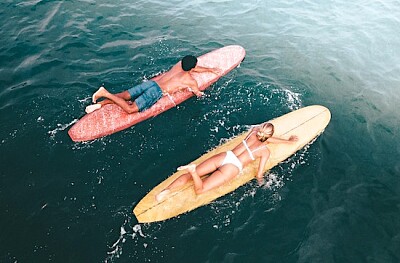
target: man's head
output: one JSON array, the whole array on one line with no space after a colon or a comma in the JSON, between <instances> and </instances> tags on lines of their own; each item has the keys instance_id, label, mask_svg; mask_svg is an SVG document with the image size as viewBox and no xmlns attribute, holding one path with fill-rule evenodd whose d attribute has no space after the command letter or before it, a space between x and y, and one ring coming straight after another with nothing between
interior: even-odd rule
<instances>
[{"instance_id":1,"label":"man's head","mask_svg":"<svg viewBox=\"0 0 400 263\"><path fill-rule=\"evenodd\" d=\"M197 58L193 56L189 55L188 55L184 57L183 58L181 61L182 69L185 71L189 71L194 68L196 67L197 62Z\"/></svg>"}]
</instances>

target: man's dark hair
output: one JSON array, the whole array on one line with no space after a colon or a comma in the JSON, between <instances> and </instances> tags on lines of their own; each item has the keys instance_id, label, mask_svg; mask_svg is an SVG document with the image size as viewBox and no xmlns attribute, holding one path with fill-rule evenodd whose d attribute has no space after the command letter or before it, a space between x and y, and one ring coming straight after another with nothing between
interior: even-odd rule
<instances>
[{"instance_id":1,"label":"man's dark hair","mask_svg":"<svg viewBox=\"0 0 400 263\"><path fill-rule=\"evenodd\" d=\"M188 55L184 57L183 58L181 61L182 68L184 71L188 71L194 68L196 68L195 67L197 63L197 59L196 57L191 55Z\"/></svg>"}]
</instances>

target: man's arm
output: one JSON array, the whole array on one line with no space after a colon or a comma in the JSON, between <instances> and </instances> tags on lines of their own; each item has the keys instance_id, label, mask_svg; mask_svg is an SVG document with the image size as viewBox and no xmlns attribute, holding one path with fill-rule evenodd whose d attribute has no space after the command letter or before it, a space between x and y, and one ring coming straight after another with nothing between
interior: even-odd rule
<instances>
[{"instance_id":1,"label":"man's arm","mask_svg":"<svg viewBox=\"0 0 400 263\"><path fill-rule=\"evenodd\" d=\"M204 92L200 91L196 85L196 87L192 86L193 87L188 87L188 90L193 93L198 97L200 97L204 95Z\"/></svg>"},{"instance_id":2,"label":"man's arm","mask_svg":"<svg viewBox=\"0 0 400 263\"><path fill-rule=\"evenodd\" d=\"M199 66L196 66L193 70L194 72L199 73L209 72L213 73L217 75L221 74L223 72L220 69L216 68L211 68Z\"/></svg>"},{"instance_id":3,"label":"man's arm","mask_svg":"<svg viewBox=\"0 0 400 263\"><path fill-rule=\"evenodd\" d=\"M195 94L198 97L200 97L204 95L204 92L203 92L199 90L197 81L193 79L189 85L187 85L188 90Z\"/></svg>"}]
</instances>

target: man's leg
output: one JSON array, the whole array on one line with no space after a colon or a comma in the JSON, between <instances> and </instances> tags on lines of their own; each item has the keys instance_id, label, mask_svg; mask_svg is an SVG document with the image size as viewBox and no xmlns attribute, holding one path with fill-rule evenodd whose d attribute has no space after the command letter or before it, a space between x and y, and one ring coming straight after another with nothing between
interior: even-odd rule
<instances>
[{"instance_id":1,"label":"man's leg","mask_svg":"<svg viewBox=\"0 0 400 263\"><path fill-rule=\"evenodd\" d=\"M91 105L87 106L85 110L86 113L90 113L101 108L103 105L114 103L112 100L109 99L105 99L101 101ZM124 91L119 93L114 94L114 95L123 99L126 101L129 101L130 99L130 95L128 91ZM97 97L96 101L98 99ZM93 96L92 99L93 101Z\"/></svg>"},{"instance_id":2,"label":"man's leg","mask_svg":"<svg viewBox=\"0 0 400 263\"><path fill-rule=\"evenodd\" d=\"M104 87L100 87L99 90L94 93L92 97L93 103L96 103L99 98L105 98L111 101L104 100L106 101L104 102L100 102L101 105L107 104L112 102L113 103L117 104L119 106L128 113L134 113L139 111L138 107L137 107L136 103L134 103L130 104L126 101L130 99L130 95L129 92L125 91L117 94L113 94L107 91Z\"/></svg>"}]
</instances>

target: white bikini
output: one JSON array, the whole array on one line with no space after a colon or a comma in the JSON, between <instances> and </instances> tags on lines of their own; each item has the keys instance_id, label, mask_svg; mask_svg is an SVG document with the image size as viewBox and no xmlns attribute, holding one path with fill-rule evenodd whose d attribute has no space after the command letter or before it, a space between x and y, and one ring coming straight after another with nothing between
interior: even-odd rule
<instances>
[{"instance_id":1,"label":"white bikini","mask_svg":"<svg viewBox=\"0 0 400 263\"><path fill-rule=\"evenodd\" d=\"M239 169L240 173L243 169L243 166L241 162L235 154L231 151L227 151L226 154L226 155L221 165L222 166L226 164L231 164L235 166Z\"/></svg>"},{"instance_id":2,"label":"white bikini","mask_svg":"<svg viewBox=\"0 0 400 263\"><path fill-rule=\"evenodd\" d=\"M227 151L226 154L226 155L222 163L221 162L221 166L227 164L231 164L235 166L239 169L240 173L243 169L243 166L241 162L235 154L231 151ZM253 131L249 133L249 134L242 142L246 149L250 157L254 162L255 158L253 154L256 151L263 148L266 148L266 145L261 146L252 151L250 149L247 144L247 141L248 139L254 131Z\"/></svg>"}]
</instances>

